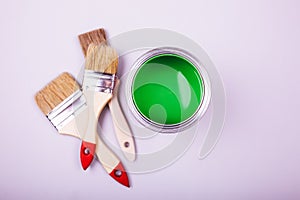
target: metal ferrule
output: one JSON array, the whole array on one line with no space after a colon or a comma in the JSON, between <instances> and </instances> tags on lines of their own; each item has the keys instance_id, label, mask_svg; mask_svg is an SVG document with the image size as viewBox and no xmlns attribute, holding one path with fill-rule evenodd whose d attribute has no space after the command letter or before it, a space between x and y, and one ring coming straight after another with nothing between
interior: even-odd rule
<instances>
[{"instance_id":1,"label":"metal ferrule","mask_svg":"<svg viewBox=\"0 0 300 200\"><path fill-rule=\"evenodd\" d=\"M97 92L112 93L115 85L116 78L117 78L115 74L111 74L101 73L89 70L85 70L84 76L83 87L82 85L83 90L92 90Z\"/></svg>"},{"instance_id":2,"label":"metal ferrule","mask_svg":"<svg viewBox=\"0 0 300 200\"><path fill-rule=\"evenodd\" d=\"M52 110L47 116L47 117L57 130L59 130L63 127L71 120L74 118L74 113L78 112L86 108L87 107L86 100L81 90L76 90L72 95L67 98Z\"/></svg>"}]
</instances>

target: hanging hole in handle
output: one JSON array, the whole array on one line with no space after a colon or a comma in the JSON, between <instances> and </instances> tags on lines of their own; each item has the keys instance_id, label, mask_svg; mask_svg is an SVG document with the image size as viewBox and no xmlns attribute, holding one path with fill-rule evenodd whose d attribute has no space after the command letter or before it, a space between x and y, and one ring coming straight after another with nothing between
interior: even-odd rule
<instances>
[{"instance_id":1,"label":"hanging hole in handle","mask_svg":"<svg viewBox=\"0 0 300 200\"><path fill-rule=\"evenodd\" d=\"M122 175L122 171L120 170L116 170L114 174L116 175L114 176L121 177Z\"/></svg>"},{"instance_id":2,"label":"hanging hole in handle","mask_svg":"<svg viewBox=\"0 0 300 200\"><path fill-rule=\"evenodd\" d=\"M124 144L124 145L127 149L130 145L130 143L126 141Z\"/></svg>"},{"instance_id":3,"label":"hanging hole in handle","mask_svg":"<svg viewBox=\"0 0 300 200\"><path fill-rule=\"evenodd\" d=\"M89 148L85 148L84 150L84 154L87 155L91 154L90 153L90 152Z\"/></svg>"}]
</instances>

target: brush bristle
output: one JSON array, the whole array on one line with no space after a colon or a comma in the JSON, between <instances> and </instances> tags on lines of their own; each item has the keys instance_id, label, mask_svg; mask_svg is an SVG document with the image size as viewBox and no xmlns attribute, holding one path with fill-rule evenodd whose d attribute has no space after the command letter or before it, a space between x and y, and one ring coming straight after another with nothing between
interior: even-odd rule
<instances>
[{"instance_id":1,"label":"brush bristle","mask_svg":"<svg viewBox=\"0 0 300 200\"><path fill-rule=\"evenodd\" d=\"M102 45L90 44L87 51L85 67L86 70L90 70L103 73L112 74L116 74L118 65L118 57L117 53L115 49L111 47L106 45Z\"/></svg>"},{"instance_id":2,"label":"brush bristle","mask_svg":"<svg viewBox=\"0 0 300 200\"><path fill-rule=\"evenodd\" d=\"M46 115L47 115L57 106L68 97L74 93L75 91L79 89L79 85L73 77L73 76L66 72L64 72L55 79L53 80L35 95L35 99L36 103L42 112Z\"/></svg>"},{"instance_id":3,"label":"brush bristle","mask_svg":"<svg viewBox=\"0 0 300 200\"><path fill-rule=\"evenodd\" d=\"M87 50L89 45L92 43L99 45L102 44L106 44L106 37L105 30L103 28L99 28L101 29L98 29L81 34L78 37L79 40L84 54L84 56L86 56Z\"/></svg>"}]
</instances>

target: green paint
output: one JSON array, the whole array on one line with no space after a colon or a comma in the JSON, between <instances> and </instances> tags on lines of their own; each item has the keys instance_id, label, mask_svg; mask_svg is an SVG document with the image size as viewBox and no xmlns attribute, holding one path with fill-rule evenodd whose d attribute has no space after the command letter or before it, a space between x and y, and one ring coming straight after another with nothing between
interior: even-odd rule
<instances>
[{"instance_id":1,"label":"green paint","mask_svg":"<svg viewBox=\"0 0 300 200\"><path fill-rule=\"evenodd\" d=\"M203 98L203 88L202 79L194 65L183 57L172 54L160 54L162 55L155 56L146 61L138 70L133 80L132 91L134 105L141 114L148 119L159 124L165 124L169 125L181 123L191 117L197 110Z\"/></svg>"}]
</instances>

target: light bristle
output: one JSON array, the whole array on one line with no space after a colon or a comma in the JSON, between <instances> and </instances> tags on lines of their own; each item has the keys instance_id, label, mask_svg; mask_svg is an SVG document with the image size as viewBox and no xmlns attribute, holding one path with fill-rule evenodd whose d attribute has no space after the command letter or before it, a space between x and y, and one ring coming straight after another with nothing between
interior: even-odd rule
<instances>
[{"instance_id":1,"label":"light bristle","mask_svg":"<svg viewBox=\"0 0 300 200\"><path fill-rule=\"evenodd\" d=\"M112 74L116 74L118 65L118 55L115 49L111 47L106 45L102 45L90 44L88 48L86 58L85 69L103 73Z\"/></svg>"},{"instance_id":2,"label":"light bristle","mask_svg":"<svg viewBox=\"0 0 300 200\"><path fill-rule=\"evenodd\" d=\"M55 79L53 80L35 95L35 100L38 106L42 112L46 115L47 115L58 105L77 90L79 89L79 86L75 79L69 73L65 72L59 76Z\"/></svg>"}]
</instances>

